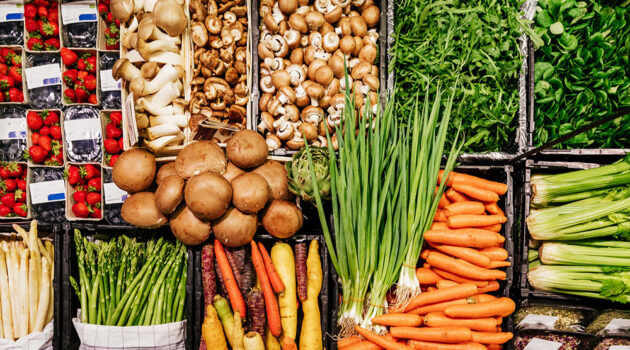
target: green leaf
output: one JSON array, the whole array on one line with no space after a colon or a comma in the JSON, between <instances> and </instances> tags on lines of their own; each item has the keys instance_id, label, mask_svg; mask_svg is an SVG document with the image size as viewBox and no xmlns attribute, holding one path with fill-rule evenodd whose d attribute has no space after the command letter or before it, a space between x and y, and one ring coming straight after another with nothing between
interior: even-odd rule
<instances>
[{"instance_id":1,"label":"green leaf","mask_svg":"<svg viewBox=\"0 0 630 350\"><path fill-rule=\"evenodd\" d=\"M549 28L549 29L552 34L559 35L563 33L564 31L564 27L561 22L554 22Z\"/></svg>"},{"instance_id":2,"label":"green leaf","mask_svg":"<svg viewBox=\"0 0 630 350\"><path fill-rule=\"evenodd\" d=\"M541 12L536 15L536 24L542 27L543 28L548 28L552 25L553 21L549 14L549 12L545 10Z\"/></svg>"},{"instance_id":3,"label":"green leaf","mask_svg":"<svg viewBox=\"0 0 630 350\"><path fill-rule=\"evenodd\" d=\"M566 32L564 32L561 37L560 36L559 42L563 49L567 51L571 51L576 49L578 45L578 42L575 36L571 35Z\"/></svg>"}]
</instances>

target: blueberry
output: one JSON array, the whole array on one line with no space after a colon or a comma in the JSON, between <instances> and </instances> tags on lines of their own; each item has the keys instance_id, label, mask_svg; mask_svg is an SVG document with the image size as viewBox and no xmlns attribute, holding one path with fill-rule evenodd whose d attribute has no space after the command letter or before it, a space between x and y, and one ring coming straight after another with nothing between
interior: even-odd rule
<instances>
[{"instance_id":1,"label":"blueberry","mask_svg":"<svg viewBox=\"0 0 630 350\"><path fill-rule=\"evenodd\" d=\"M60 108L62 104L61 100L62 92L61 80L58 85L51 85L32 89L28 89L30 103L34 108L43 109ZM33 54L27 55L25 68L27 68L45 65L55 63L60 65L60 56L57 54L45 54Z\"/></svg>"},{"instance_id":2,"label":"blueberry","mask_svg":"<svg viewBox=\"0 0 630 350\"><path fill-rule=\"evenodd\" d=\"M72 162L100 162L102 158L101 139L102 136L94 139L70 141L66 140L67 158ZM97 119L93 122L98 124L100 130L100 121L98 111L92 107L84 106L72 106L64 108L64 115L65 121L83 119Z\"/></svg>"},{"instance_id":3,"label":"blueberry","mask_svg":"<svg viewBox=\"0 0 630 350\"><path fill-rule=\"evenodd\" d=\"M115 91L101 91L101 95L100 98L103 109L121 109L121 90ZM100 70L111 70L119 57L119 53L102 53L100 57Z\"/></svg>"}]
</instances>

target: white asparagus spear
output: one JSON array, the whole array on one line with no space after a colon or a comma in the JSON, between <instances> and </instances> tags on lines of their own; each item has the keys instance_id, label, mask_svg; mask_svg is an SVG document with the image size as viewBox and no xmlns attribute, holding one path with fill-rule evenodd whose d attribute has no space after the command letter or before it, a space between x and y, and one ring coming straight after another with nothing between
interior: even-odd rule
<instances>
[{"instance_id":1,"label":"white asparagus spear","mask_svg":"<svg viewBox=\"0 0 630 350\"><path fill-rule=\"evenodd\" d=\"M18 308L19 312L18 313L19 319L17 322L19 325L19 331L15 334L16 338L20 338L28 334L29 317L28 308L28 268L29 264L28 255L28 250L23 248L20 252L20 286L19 290L20 292L18 297L19 301Z\"/></svg>"},{"instance_id":2,"label":"white asparagus spear","mask_svg":"<svg viewBox=\"0 0 630 350\"><path fill-rule=\"evenodd\" d=\"M51 285L49 277L50 276L49 271L48 262L45 258L42 261L42 281L39 300L37 307L35 326L33 331L37 332L41 332L45 325L46 317L48 310L50 302L50 285Z\"/></svg>"},{"instance_id":3,"label":"white asparagus spear","mask_svg":"<svg viewBox=\"0 0 630 350\"><path fill-rule=\"evenodd\" d=\"M36 266L37 262L36 255L33 251L30 251L30 255L28 277L28 300L26 306L27 311L28 309L29 321L28 334L32 333L35 327L35 320L37 312L38 298L39 294L37 279L38 279Z\"/></svg>"},{"instance_id":4,"label":"white asparagus spear","mask_svg":"<svg viewBox=\"0 0 630 350\"><path fill-rule=\"evenodd\" d=\"M19 267L18 248L14 241L11 247L7 244L2 246L6 257L9 282L9 286L10 294L7 300L12 305L11 309L12 313L10 321L12 324L12 334L16 333L18 326L17 322L19 319L19 311L17 307L19 300L20 293L19 292L20 281L19 274Z\"/></svg>"},{"instance_id":5,"label":"white asparagus spear","mask_svg":"<svg viewBox=\"0 0 630 350\"><path fill-rule=\"evenodd\" d=\"M7 274L7 269L5 261L5 254L3 249L0 253L1 256L0 261L0 297L2 317L3 328L4 338L13 340L14 338L13 334L12 315L11 304Z\"/></svg>"}]
</instances>

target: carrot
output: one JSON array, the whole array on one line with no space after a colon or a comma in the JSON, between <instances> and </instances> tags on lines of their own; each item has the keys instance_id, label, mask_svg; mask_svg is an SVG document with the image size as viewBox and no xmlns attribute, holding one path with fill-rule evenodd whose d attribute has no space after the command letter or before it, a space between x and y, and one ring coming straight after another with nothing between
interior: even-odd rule
<instances>
[{"instance_id":1,"label":"carrot","mask_svg":"<svg viewBox=\"0 0 630 350\"><path fill-rule=\"evenodd\" d=\"M430 285L435 284L442 279L429 268L420 267L422 268L416 268L416 276L418 279L421 285Z\"/></svg>"},{"instance_id":2,"label":"carrot","mask_svg":"<svg viewBox=\"0 0 630 350\"><path fill-rule=\"evenodd\" d=\"M285 287L282 281L279 276L275 267L265 247L259 241L258 245L258 249L262 257L267 275L275 293L280 293L284 291Z\"/></svg>"},{"instance_id":3,"label":"carrot","mask_svg":"<svg viewBox=\"0 0 630 350\"><path fill-rule=\"evenodd\" d=\"M294 248L295 250L296 274L297 278L297 284L298 296L300 301L304 302L307 298L307 284L306 261L306 253L307 249L305 241L300 243L296 243Z\"/></svg>"},{"instance_id":4,"label":"carrot","mask_svg":"<svg viewBox=\"0 0 630 350\"><path fill-rule=\"evenodd\" d=\"M424 237L427 242L465 247L480 248L488 248L497 246L504 243L505 239L502 235L494 232L480 229L470 228L465 229L447 230L431 230L424 233Z\"/></svg>"},{"instance_id":5,"label":"carrot","mask_svg":"<svg viewBox=\"0 0 630 350\"><path fill-rule=\"evenodd\" d=\"M464 183L459 183L455 182L451 188L456 191L469 197L475 200L478 200L484 202L498 202L500 196L496 193L470 184Z\"/></svg>"},{"instance_id":6,"label":"carrot","mask_svg":"<svg viewBox=\"0 0 630 350\"><path fill-rule=\"evenodd\" d=\"M411 340L407 343L414 349L423 350L488 350L484 345L477 343L470 342L458 344L447 344L432 342L428 342L415 340Z\"/></svg>"},{"instance_id":7,"label":"carrot","mask_svg":"<svg viewBox=\"0 0 630 350\"><path fill-rule=\"evenodd\" d=\"M488 281L498 279L505 279L506 275L504 271L484 269L460 259L456 259L435 251L426 250L421 253L421 257L427 261L432 266L441 270L450 271L455 274L462 277L475 280Z\"/></svg>"},{"instance_id":8,"label":"carrot","mask_svg":"<svg viewBox=\"0 0 630 350\"><path fill-rule=\"evenodd\" d=\"M454 286L459 284L460 283L450 280L440 280L436 285L437 288L439 289L443 289Z\"/></svg>"},{"instance_id":9,"label":"carrot","mask_svg":"<svg viewBox=\"0 0 630 350\"><path fill-rule=\"evenodd\" d=\"M499 283L496 281L489 281L488 285L485 287L479 288L479 293L485 293L489 292L496 291L499 289Z\"/></svg>"},{"instance_id":10,"label":"carrot","mask_svg":"<svg viewBox=\"0 0 630 350\"><path fill-rule=\"evenodd\" d=\"M280 315L277 300L268 277L261 254L256 244L252 239L251 244L252 261L263 293L268 325L270 331L273 336L277 338L282 334L282 329Z\"/></svg>"},{"instance_id":11,"label":"carrot","mask_svg":"<svg viewBox=\"0 0 630 350\"><path fill-rule=\"evenodd\" d=\"M427 291L434 291L438 289L437 287L433 286L429 286L428 288L427 286Z\"/></svg>"},{"instance_id":12,"label":"carrot","mask_svg":"<svg viewBox=\"0 0 630 350\"><path fill-rule=\"evenodd\" d=\"M478 288L482 288L487 286L488 285L488 281L478 281L462 277L452 273L440 269L434 268L431 269L439 276L447 280L448 280L459 283L474 283Z\"/></svg>"},{"instance_id":13,"label":"carrot","mask_svg":"<svg viewBox=\"0 0 630 350\"><path fill-rule=\"evenodd\" d=\"M463 305L487 302L497 298L493 296L488 294L479 294L465 298L462 298L439 303L437 303L425 306L419 307L408 312L414 314L423 315L427 314L431 312L442 311L450 306Z\"/></svg>"},{"instance_id":14,"label":"carrot","mask_svg":"<svg viewBox=\"0 0 630 350\"><path fill-rule=\"evenodd\" d=\"M338 348L338 350L380 350L383 348L382 347L370 341L363 339L362 339L358 342L350 345L343 348Z\"/></svg>"},{"instance_id":15,"label":"carrot","mask_svg":"<svg viewBox=\"0 0 630 350\"><path fill-rule=\"evenodd\" d=\"M235 279L233 272L230 266L223 246L219 240L215 238L214 249L216 260L224 279L231 305L233 310L238 311L242 317L246 317L246 305Z\"/></svg>"},{"instance_id":16,"label":"carrot","mask_svg":"<svg viewBox=\"0 0 630 350\"><path fill-rule=\"evenodd\" d=\"M408 311L421 306L432 304L445 301L467 297L477 294L477 286L472 283L464 283L455 286L430 292L423 293L411 299L409 303L405 306L404 311Z\"/></svg>"},{"instance_id":17,"label":"carrot","mask_svg":"<svg viewBox=\"0 0 630 350\"><path fill-rule=\"evenodd\" d=\"M286 336L288 337L283 337L281 345L282 345L282 350L297 350L297 347L293 338Z\"/></svg>"},{"instance_id":18,"label":"carrot","mask_svg":"<svg viewBox=\"0 0 630 350\"><path fill-rule=\"evenodd\" d=\"M497 224L493 225L480 227L480 229L483 229L494 232L500 232L502 228L502 225L500 224Z\"/></svg>"},{"instance_id":19,"label":"carrot","mask_svg":"<svg viewBox=\"0 0 630 350\"><path fill-rule=\"evenodd\" d=\"M429 341L447 343L457 343L470 341L473 337L469 328L459 327L434 327L436 328L424 327L419 328L413 327L390 327L390 333L396 338L412 339L414 340Z\"/></svg>"},{"instance_id":20,"label":"carrot","mask_svg":"<svg viewBox=\"0 0 630 350\"><path fill-rule=\"evenodd\" d=\"M476 201L466 201L460 202L453 203L447 206L444 210L447 217L455 215L464 214L469 214L480 215L485 212L485 208L483 203Z\"/></svg>"},{"instance_id":21,"label":"carrot","mask_svg":"<svg viewBox=\"0 0 630 350\"><path fill-rule=\"evenodd\" d=\"M481 267L486 267L491 263L491 259L472 248L462 247L447 245L429 244L436 249L451 256L459 258L474 264Z\"/></svg>"},{"instance_id":22,"label":"carrot","mask_svg":"<svg viewBox=\"0 0 630 350\"><path fill-rule=\"evenodd\" d=\"M265 332L266 323L265 310L264 297L262 292L256 287L249 291L247 295L247 300L249 323L249 330L256 332L262 336L264 336Z\"/></svg>"},{"instance_id":23,"label":"carrot","mask_svg":"<svg viewBox=\"0 0 630 350\"><path fill-rule=\"evenodd\" d=\"M478 177L466 174L458 173L453 175L453 179L451 187L455 186L457 184L469 184L479 188L494 192L499 195L502 195L506 193L508 188L507 185L502 183L488 180Z\"/></svg>"},{"instance_id":24,"label":"carrot","mask_svg":"<svg viewBox=\"0 0 630 350\"><path fill-rule=\"evenodd\" d=\"M397 326L414 327L418 327L422 325L422 318L418 315L413 314L397 313L390 313L381 315L372 318L372 323L387 326Z\"/></svg>"},{"instance_id":25,"label":"carrot","mask_svg":"<svg viewBox=\"0 0 630 350\"><path fill-rule=\"evenodd\" d=\"M447 217L442 209L437 209L434 217L433 221L441 222L445 222L447 221Z\"/></svg>"},{"instance_id":26,"label":"carrot","mask_svg":"<svg viewBox=\"0 0 630 350\"><path fill-rule=\"evenodd\" d=\"M505 215L503 211L496 202L492 202L494 203L486 203L485 205L485 209L488 213L496 215Z\"/></svg>"},{"instance_id":27,"label":"carrot","mask_svg":"<svg viewBox=\"0 0 630 350\"><path fill-rule=\"evenodd\" d=\"M472 304L457 306L452 306L445 309L444 312L447 316L455 318L472 318L497 317L505 317L513 313L515 309L515 302L511 299L506 297L502 297L485 303Z\"/></svg>"},{"instance_id":28,"label":"carrot","mask_svg":"<svg viewBox=\"0 0 630 350\"><path fill-rule=\"evenodd\" d=\"M459 175L458 174L458 173L451 171L448 175L448 180L446 185L447 187L451 187L453 183L455 176ZM438 184L439 186L442 182L442 179L444 171L445 170L439 170L438 179Z\"/></svg>"},{"instance_id":29,"label":"carrot","mask_svg":"<svg viewBox=\"0 0 630 350\"><path fill-rule=\"evenodd\" d=\"M451 188L445 192L447 199L448 199L452 202L461 202L470 201L470 199L466 196L458 192Z\"/></svg>"},{"instance_id":30,"label":"carrot","mask_svg":"<svg viewBox=\"0 0 630 350\"><path fill-rule=\"evenodd\" d=\"M494 215L481 215L462 214L458 215L454 215L447 218L447 225L451 228L459 228L478 227L489 226L497 224L501 224L507 221L506 216Z\"/></svg>"},{"instance_id":31,"label":"carrot","mask_svg":"<svg viewBox=\"0 0 630 350\"><path fill-rule=\"evenodd\" d=\"M486 248L479 250L479 252L485 255L493 261L500 261L505 260L508 258L508 254L507 250L497 247L488 247L490 248Z\"/></svg>"},{"instance_id":32,"label":"carrot","mask_svg":"<svg viewBox=\"0 0 630 350\"><path fill-rule=\"evenodd\" d=\"M472 331L472 337L473 341L484 344L503 344L512 339L513 335L511 332L480 332Z\"/></svg>"},{"instance_id":33,"label":"carrot","mask_svg":"<svg viewBox=\"0 0 630 350\"><path fill-rule=\"evenodd\" d=\"M444 193L442 193L442 197L441 195L438 205L438 208L443 209L449 205L451 204L451 203L446 196L446 194Z\"/></svg>"},{"instance_id":34,"label":"carrot","mask_svg":"<svg viewBox=\"0 0 630 350\"><path fill-rule=\"evenodd\" d=\"M486 346L487 350L502 350L503 348L503 346L498 344L487 344Z\"/></svg>"},{"instance_id":35,"label":"carrot","mask_svg":"<svg viewBox=\"0 0 630 350\"><path fill-rule=\"evenodd\" d=\"M446 223L447 222L433 222L431 226L430 230L451 230Z\"/></svg>"},{"instance_id":36,"label":"carrot","mask_svg":"<svg viewBox=\"0 0 630 350\"><path fill-rule=\"evenodd\" d=\"M204 305L212 305L214 296L217 294L217 290L215 274L214 261L214 248L211 244L207 244L203 246L201 254L201 261L202 283L204 298Z\"/></svg>"},{"instance_id":37,"label":"carrot","mask_svg":"<svg viewBox=\"0 0 630 350\"><path fill-rule=\"evenodd\" d=\"M498 330L502 329L501 328L500 325L502 325L503 321L503 317L495 317L497 324Z\"/></svg>"},{"instance_id":38,"label":"carrot","mask_svg":"<svg viewBox=\"0 0 630 350\"><path fill-rule=\"evenodd\" d=\"M355 326L355 331L368 340L388 350L408 350L413 349L403 344L400 344L393 340L381 335L377 334L359 326Z\"/></svg>"},{"instance_id":39,"label":"carrot","mask_svg":"<svg viewBox=\"0 0 630 350\"><path fill-rule=\"evenodd\" d=\"M511 266L511 263L508 261L491 261L487 268L493 269L496 268L507 267Z\"/></svg>"},{"instance_id":40,"label":"carrot","mask_svg":"<svg viewBox=\"0 0 630 350\"><path fill-rule=\"evenodd\" d=\"M473 330L490 332L495 330L497 325L495 318L477 318L473 319L465 318L450 318L442 312L432 312L425 315L424 324L430 327L465 327Z\"/></svg>"},{"instance_id":41,"label":"carrot","mask_svg":"<svg viewBox=\"0 0 630 350\"><path fill-rule=\"evenodd\" d=\"M340 349L359 342L361 341L361 338L357 336L352 336L344 338L338 340L337 343L337 348Z\"/></svg>"}]
</instances>

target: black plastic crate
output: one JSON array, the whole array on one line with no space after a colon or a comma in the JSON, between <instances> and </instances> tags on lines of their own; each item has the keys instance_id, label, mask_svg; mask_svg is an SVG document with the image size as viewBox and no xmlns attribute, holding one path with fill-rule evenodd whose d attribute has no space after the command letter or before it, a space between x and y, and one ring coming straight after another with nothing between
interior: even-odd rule
<instances>
[{"instance_id":1,"label":"black plastic crate","mask_svg":"<svg viewBox=\"0 0 630 350\"><path fill-rule=\"evenodd\" d=\"M278 239L266 233L259 232L254 238L255 242L260 242L266 247L269 253L274 243L279 242L289 243L294 248L294 244L303 242L308 243L313 240L318 240L323 273L322 286L319 298L320 311L322 331L324 339L324 346L326 346L325 339L326 334L329 330L331 319L329 292L330 288L330 273L331 271L328 252L324 239L320 232L304 233L304 227L299 233L287 239ZM193 348L198 350L201 339L201 326L203 322L205 306L203 291L201 272L201 250L204 245L200 245L193 248L194 256L194 293L195 299L194 314L192 318L194 321L194 339ZM296 344L299 344L299 331L301 327L302 316L301 307L298 307L298 330Z\"/></svg>"},{"instance_id":2,"label":"black plastic crate","mask_svg":"<svg viewBox=\"0 0 630 350\"><path fill-rule=\"evenodd\" d=\"M131 228L127 226L101 225L74 223L65 223L63 233L63 262L62 273L63 279L62 283L63 307L62 321L63 325L61 337L62 349L78 349L80 345L80 341L72 321L80 307L79 301L73 288L70 283L69 276L77 278L78 274L74 238L74 229L79 229L83 235L93 236L100 235L110 238L120 234L126 234L138 236L162 234L165 238L173 237L168 227L161 228L156 230L145 230L137 228ZM185 314L187 320L186 329L186 349L190 350L193 349L193 337L195 333L193 331L194 322L193 317L194 296L193 292L194 280L193 270L194 262L192 249L188 247L188 250Z\"/></svg>"}]
</instances>

